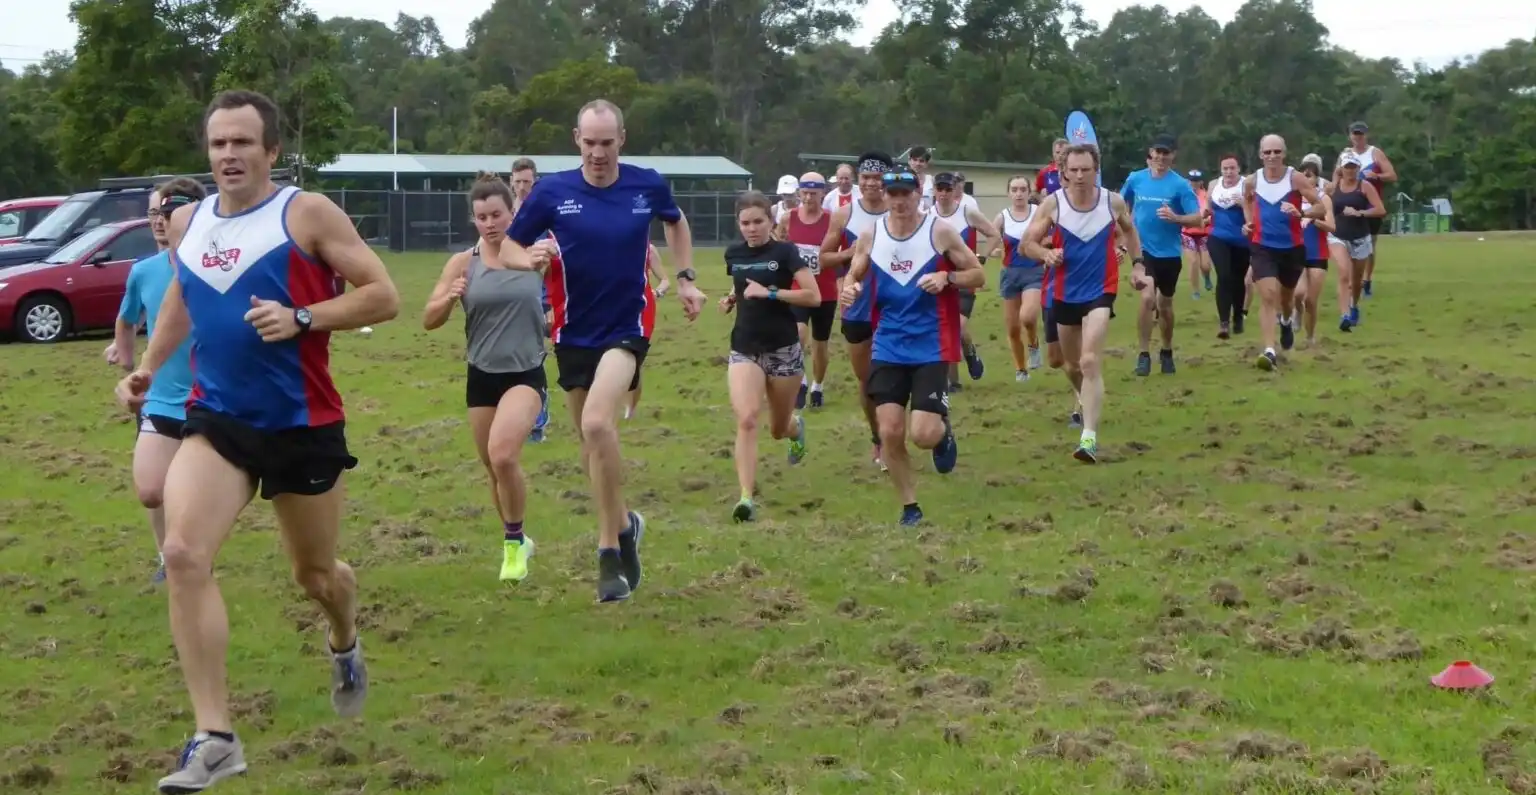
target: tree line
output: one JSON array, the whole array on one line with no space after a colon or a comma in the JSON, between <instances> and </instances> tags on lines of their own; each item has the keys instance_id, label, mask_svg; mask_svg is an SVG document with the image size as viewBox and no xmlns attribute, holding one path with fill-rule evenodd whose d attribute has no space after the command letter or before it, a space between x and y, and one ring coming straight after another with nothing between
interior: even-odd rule
<instances>
[{"instance_id":1,"label":"tree line","mask_svg":"<svg viewBox=\"0 0 1536 795\"><path fill-rule=\"evenodd\" d=\"M1161 131L1179 137L1179 166L1213 172L1220 154L1234 152L1255 168L1258 137L1271 131L1285 135L1294 156L1317 150L1331 166L1351 121L1364 120L1401 175L1397 189L1421 204L1435 197L1451 198L1461 229L1536 228L1536 40L1522 40L1439 68L1364 57L1332 45L1307 0L1249 0L1225 26L1196 7L1174 15L1162 6L1126 7L1101 29L1072 0L900 0L902 16L865 48L847 44L863 0L494 0L469 29L466 47L449 47L434 19L401 14L393 24L350 18L320 19L299 0L74 0L70 9L80 35L73 53L53 53L18 74L0 71L0 196L30 195L89 184L99 177L198 170L206 166L199 140L202 107L213 93L229 85L263 90L284 106L286 148L313 168L344 152L388 152L395 108L401 152L568 154L574 112L595 95L624 106L631 154L722 154L764 178L801 170L798 153L847 153L925 143L942 159L1043 163L1069 109L1083 107L1096 121L1110 185L1143 164L1146 142Z\"/></svg>"}]
</instances>

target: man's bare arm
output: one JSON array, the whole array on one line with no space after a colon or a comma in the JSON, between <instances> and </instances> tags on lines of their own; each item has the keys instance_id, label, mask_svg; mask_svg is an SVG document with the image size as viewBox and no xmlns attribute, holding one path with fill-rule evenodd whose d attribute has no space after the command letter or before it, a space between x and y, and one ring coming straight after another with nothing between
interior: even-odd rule
<instances>
[{"instance_id":1,"label":"man's bare arm","mask_svg":"<svg viewBox=\"0 0 1536 795\"><path fill-rule=\"evenodd\" d=\"M844 278L845 284L856 284L860 283L870 267L870 252L872 245L872 236L865 236L857 240L854 247L849 252L851 261L848 272Z\"/></svg>"},{"instance_id":2,"label":"man's bare arm","mask_svg":"<svg viewBox=\"0 0 1536 795\"><path fill-rule=\"evenodd\" d=\"M1141 243L1126 203L1117 194L1111 194L1110 205L1117 228L1123 241L1124 246L1133 262L1142 258L1142 252Z\"/></svg>"},{"instance_id":3,"label":"man's bare arm","mask_svg":"<svg viewBox=\"0 0 1536 795\"><path fill-rule=\"evenodd\" d=\"M952 227L945 224L936 224L934 235L934 244L955 269L950 278L952 284L961 288L973 290L982 288L985 284L985 272L975 254Z\"/></svg>"},{"instance_id":4,"label":"man's bare arm","mask_svg":"<svg viewBox=\"0 0 1536 795\"><path fill-rule=\"evenodd\" d=\"M853 257L853 249L843 249L843 235L851 216L851 206L840 208L833 217L829 225L827 234L823 241L819 256L820 267L849 267Z\"/></svg>"},{"instance_id":5,"label":"man's bare arm","mask_svg":"<svg viewBox=\"0 0 1536 795\"><path fill-rule=\"evenodd\" d=\"M1398 181L1398 177L1393 164L1389 157L1378 147L1374 151L1373 162L1377 169L1379 180L1384 183L1394 183Z\"/></svg>"},{"instance_id":6,"label":"man's bare arm","mask_svg":"<svg viewBox=\"0 0 1536 795\"><path fill-rule=\"evenodd\" d=\"M693 265L693 241L689 222L685 214L680 212L677 221L668 223L664 222L663 229L664 237L672 257L677 273L691 269Z\"/></svg>"},{"instance_id":7,"label":"man's bare arm","mask_svg":"<svg viewBox=\"0 0 1536 795\"><path fill-rule=\"evenodd\" d=\"M1036 261L1045 261L1049 256L1050 248L1045 245L1045 240L1050 231L1051 224L1057 212L1057 195L1053 193L1043 199L1025 231L1021 244L1025 256Z\"/></svg>"},{"instance_id":8,"label":"man's bare arm","mask_svg":"<svg viewBox=\"0 0 1536 795\"><path fill-rule=\"evenodd\" d=\"M327 300L308 306L312 316L311 329L315 331L349 330L385 322L397 316L399 308L398 292L378 254L362 240L349 216L324 195L305 192L295 198L289 209L288 224L305 247L355 288Z\"/></svg>"}]
</instances>

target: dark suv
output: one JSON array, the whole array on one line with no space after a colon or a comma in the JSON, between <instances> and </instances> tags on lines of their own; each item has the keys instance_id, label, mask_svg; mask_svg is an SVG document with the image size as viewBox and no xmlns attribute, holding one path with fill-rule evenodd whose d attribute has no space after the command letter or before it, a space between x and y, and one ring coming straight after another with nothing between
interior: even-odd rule
<instances>
[{"instance_id":1,"label":"dark suv","mask_svg":"<svg viewBox=\"0 0 1536 795\"><path fill-rule=\"evenodd\" d=\"M74 194L62 202L20 240L0 247L0 273L8 267L42 260L67 243L86 232L108 223L147 218L149 196L155 187L178 175L161 175L150 177L130 177L101 179L99 189ZM271 180L280 187L292 184L292 172L285 168L271 171ZM218 191L211 173L185 175L200 182L211 196Z\"/></svg>"},{"instance_id":2,"label":"dark suv","mask_svg":"<svg viewBox=\"0 0 1536 795\"><path fill-rule=\"evenodd\" d=\"M148 199L153 187L134 187L97 189L74 194L56 207L21 239L6 246L0 246L0 269L41 260L81 234L104 224L145 218L148 210Z\"/></svg>"}]
</instances>

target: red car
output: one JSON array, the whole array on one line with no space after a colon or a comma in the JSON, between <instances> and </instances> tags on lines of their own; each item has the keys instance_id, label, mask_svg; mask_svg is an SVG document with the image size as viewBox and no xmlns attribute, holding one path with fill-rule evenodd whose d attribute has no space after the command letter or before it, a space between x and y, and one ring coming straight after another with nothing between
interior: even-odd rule
<instances>
[{"instance_id":1,"label":"red car","mask_svg":"<svg viewBox=\"0 0 1536 795\"><path fill-rule=\"evenodd\" d=\"M147 218L104 224L88 231L37 262L0 269L0 331L11 330L23 342L51 343L78 332L113 328L133 263L158 252Z\"/></svg>"},{"instance_id":2,"label":"red car","mask_svg":"<svg viewBox=\"0 0 1536 795\"><path fill-rule=\"evenodd\" d=\"M63 196L37 197L0 201L0 246L18 241L36 226L40 221L68 198Z\"/></svg>"}]
</instances>

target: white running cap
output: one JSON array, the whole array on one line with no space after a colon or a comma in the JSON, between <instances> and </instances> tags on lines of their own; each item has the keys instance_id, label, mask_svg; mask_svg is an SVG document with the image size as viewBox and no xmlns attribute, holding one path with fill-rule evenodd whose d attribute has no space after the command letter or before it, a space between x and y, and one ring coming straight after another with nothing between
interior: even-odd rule
<instances>
[{"instance_id":1,"label":"white running cap","mask_svg":"<svg viewBox=\"0 0 1536 795\"><path fill-rule=\"evenodd\" d=\"M782 195L796 194L799 189L799 182L794 176L786 174L780 177L777 184L777 194Z\"/></svg>"},{"instance_id":2,"label":"white running cap","mask_svg":"<svg viewBox=\"0 0 1536 795\"><path fill-rule=\"evenodd\" d=\"M1316 153L1308 153L1302 158L1301 163L1303 167L1309 164L1309 163L1315 165L1320 171L1322 168L1322 159L1320 155Z\"/></svg>"}]
</instances>

